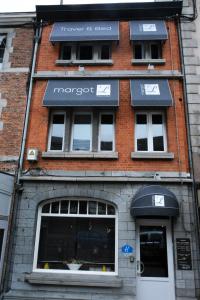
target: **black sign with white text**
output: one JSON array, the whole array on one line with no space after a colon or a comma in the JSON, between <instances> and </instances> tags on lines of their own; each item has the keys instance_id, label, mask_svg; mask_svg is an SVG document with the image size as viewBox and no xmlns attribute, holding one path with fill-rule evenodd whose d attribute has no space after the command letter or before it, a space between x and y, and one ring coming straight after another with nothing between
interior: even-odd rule
<instances>
[{"instance_id":1,"label":"black sign with white text","mask_svg":"<svg viewBox=\"0 0 200 300\"><path fill-rule=\"evenodd\" d=\"M190 239L188 238L177 238L176 241L177 260L177 264L178 270L192 270L192 266L191 251Z\"/></svg>"}]
</instances>

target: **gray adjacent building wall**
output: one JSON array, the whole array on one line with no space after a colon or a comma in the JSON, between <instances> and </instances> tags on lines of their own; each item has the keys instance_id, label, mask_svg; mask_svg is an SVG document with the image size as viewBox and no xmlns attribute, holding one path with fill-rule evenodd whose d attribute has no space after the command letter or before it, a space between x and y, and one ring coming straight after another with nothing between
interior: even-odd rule
<instances>
[{"instance_id":1,"label":"gray adjacent building wall","mask_svg":"<svg viewBox=\"0 0 200 300\"><path fill-rule=\"evenodd\" d=\"M35 299L39 300L46 299L71 299L81 300L85 299L96 300L104 299L109 300L136 300L136 263L131 263L128 258L123 256L121 250L122 245L126 243L132 245L135 249L136 243L136 236L135 221L130 214L130 204L133 197L139 188L145 184L112 181L114 182L86 182L84 183L78 182L46 181L36 181L24 181L24 188L19 198L19 204L14 235L14 244L12 248L12 263L10 275L10 285L9 290L4 296L4 300ZM119 275L117 278L110 278L110 287L94 287L89 286L92 277L88 275L84 275L84 280L88 280L88 284L81 284L81 276L77 277L79 282L76 287L69 284L71 277L65 275L52 279L55 283L46 285L40 276L37 280L37 284L27 282L33 267L33 257L35 242L35 237L38 205L43 201L50 199L58 199L61 197L71 197L103 200L115 204L118 210L118 221L119 229L118 233L119 243L118 247ZM176 250L174 246L174 257L176 300L192 300L196 299L195 285L197 286L198 282L198 278L196 254L197 250L195 239L194 229L192 225L194 221L194 215L192 193L190 183L160 183L175 193L179 202L181 210L180 216L172 222L173 230L173 239L175 245L175 238L190 238L192 247L192 259L193 269L190 271L183 271L177 270L176 257ZM119 280L119 287L113 287L115 280ZM101 278L101 284L104 285L105 281ZM154 184L161 184L155 180ZM92 276L94 281L96 276Z\"/></svg>"},{"instance_id":2,"label":"gray adjacent building wall","mask_svg":"<svg viewBox=\"0 0 200 300\"><path fill-rule=\"evenodd\" d=\"M188 103L189 123L193 160L195 178L196 182L200 183L200 20L199 15L196 20L188 22L188 20L182 20L181 26L182 36L183 49L186 78L186 86ZM183 14L186 14L191 17L192 9L192 1L184 0L185 5L183 9ZM198 16L200 13L200 1L197 0L197 8Z\"/></svg>"}]
</instances>

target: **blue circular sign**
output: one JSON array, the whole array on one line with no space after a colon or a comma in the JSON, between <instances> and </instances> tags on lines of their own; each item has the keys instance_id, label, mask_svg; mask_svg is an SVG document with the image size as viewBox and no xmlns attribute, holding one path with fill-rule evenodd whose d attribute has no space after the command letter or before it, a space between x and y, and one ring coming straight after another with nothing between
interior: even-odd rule
<instances>
[{"instance_id":1,"label":"blue circular sign","mask_svg":"<svg viewBox=\"0 0 200 300\"><path fill-rule=\"evenodd\" d=\"M122 252L125 254L129 254L133 253L133 247L127 244L126 243L123 247L122 245Z\"/></svg>"}]
</instances>

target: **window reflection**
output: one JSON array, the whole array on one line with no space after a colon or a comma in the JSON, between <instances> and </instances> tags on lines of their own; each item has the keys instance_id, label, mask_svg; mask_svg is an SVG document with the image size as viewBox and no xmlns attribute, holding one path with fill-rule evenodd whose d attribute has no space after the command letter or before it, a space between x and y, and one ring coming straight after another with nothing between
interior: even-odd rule
<instances>
[{"instance_id":1,"label":"window reflection","mask_svg":"<svg viewBox=\"0 0 200 300\"><path fill-rule=\"evenodd\" d=\"M148 151L148 139L147 122L147 115L143 114L137 114L136 117L136 131L137 149L139 151Z\"/></svg>"},{"instance_id":2,"label":"window reflection","mask_svg":"<svg viewBox=\"0 0 200 300\"><path fill-rule=\"evenodd\" d=\"M113 115L105 114L103 114L102 116L101 114L100 132L100 150L103 151L112 151L113 149L114 128L113 119Z\"/></svg>"},{"instance_id":3,"label":"window reflection","mask_svg":"<svg viewBox=\"0 0 200 300\"><path fill-rule=\"evenodd\" d=\"M51 138L50 150L61 150L63 149L63 145L64 129L64 114L57 114L53 115L52 127Z\"/></svg>"},{"instance_id":4,"label":"window reflection","mask_svg":"<svg viewBox=\"0 0 200 300\"><path fill-rule=\"evenodd\" d=\"M153 146L153 150L156 151L164 151L164 142L163 125L163 116L160 114L153 114L152 117L152 128Z\"/></svg>"},{"instance_id":5,"label":"window reflection","mask_svg":"<svg viewBox=\"0 0 200 300\"><path fill-rule=\"evenodd\" d=\"M89 151L91 147L91 115L89 114L77 114L74 116L73 133L73 141L72 150L77 151Z\"/></svg>"}]
</instances>

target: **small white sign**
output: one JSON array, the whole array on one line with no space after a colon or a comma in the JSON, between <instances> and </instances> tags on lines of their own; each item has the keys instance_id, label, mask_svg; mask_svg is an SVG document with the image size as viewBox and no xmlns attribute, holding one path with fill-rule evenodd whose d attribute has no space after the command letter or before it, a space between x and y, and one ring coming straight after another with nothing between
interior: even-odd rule
<instances>
[{"instance_id":1,"label":"small white sign","mask_svg":"<svg viewBox=\"0 0 200 300\"><path fill-rule=\"evenodd\" d=\"M163 195L155 195L155 206L160 207L164 207L165 206L165 202L164 197Z\"/></svg>"},{"instance_id":2,"label":"small white sign","mask_svg":"<svg viewBox=\"0 0 200 300\"><path fill-rule=\"evenodd\" d=\"M146 32L153 32L157 31L156 26L156 24L143 24L143 31Z\"/></svg>"},{"instance_id":3,"label":"small white sign","mask_svg":"<svg viewBox=\"0 0 200 300\"><path fill-rule=\"evenodd\" d=\"M144 84L145 95L160 95L159 85L157 84Z\"/></svg>"},{"instance_id":4,"label":"small white sign","mask_svg":"<svg viewBox=\"0 0 200 300\"><path fill-rule=\"evenodd\" d=\"M105 85L97 85L96 94L96 96L110 96L111 94L111 85L109 84Z\"/></svg>"}]
</instances>

